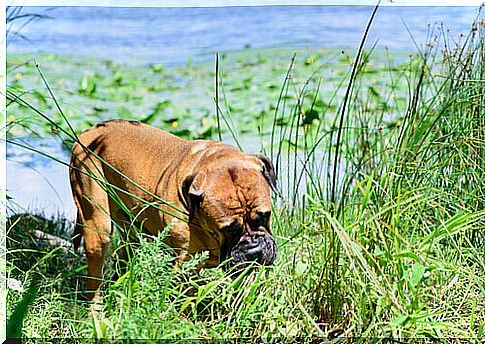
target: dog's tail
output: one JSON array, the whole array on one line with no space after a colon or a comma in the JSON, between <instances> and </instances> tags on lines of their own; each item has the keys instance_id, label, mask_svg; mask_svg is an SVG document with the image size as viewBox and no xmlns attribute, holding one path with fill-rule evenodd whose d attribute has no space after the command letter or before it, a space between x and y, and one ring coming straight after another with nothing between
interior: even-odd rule
<instances>
[{"instance_id":1,"label":"dog's tail","mask_svg":"<svg viewBox=\"0 0 485 344\"><path fill-rule=\"evenodd\" d=\"M78 211L74 230L72 236L74 250L77 251L79 248L82 240L83 234L83 228L81 224L79 211Z\"/></svg>"}]
</instances>

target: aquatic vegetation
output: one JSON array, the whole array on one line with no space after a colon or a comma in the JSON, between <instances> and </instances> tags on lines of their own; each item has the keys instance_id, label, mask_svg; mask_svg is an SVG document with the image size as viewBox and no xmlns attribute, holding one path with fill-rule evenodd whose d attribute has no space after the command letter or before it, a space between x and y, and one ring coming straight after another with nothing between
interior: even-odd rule
<instances>
[{"instance_id":1,"label":"aquatic vegetation","mask_svg":"<svg viewBox=\"0 0 485 344\"><path fill-rule=\"evenodd\" d=\"M8 56L7 69L16 71L8 74L9 86L14 89L33 105L45 109L52 106L44 87L36 72L36 62L45 74L62 105L63 110L77 131L81 131L102 120L114 118L132 119L155 125L161 128L189 138L215 138L217 123L213 98L215 74L212 63L202 63L195 68L190 64L165 67L158 65L145 66L120 64L114 62L47 54L38 54L35 61L28 60L28 55L16 54ZM283 50L256 50L248 49L240 52L227 53L221 61L222 68L219 72L223 84L225 104L221 108L240 124L237 130L243 134L261 131L266 136L272 124L272 117L264 115L274 112L274 105L278 101L280 85L293 51ZM341 52L331 50L320 50L319 55L322 63L307 65L308 51L300 51L292 73L294 88L304 84L311 73L317 74L311 83L320 82L320 88L307 90L303 97L312 103L304 102L301 113L304 118L302 125L317 125L320 120L324 120L322 113L336 114L336 104L329 103L342 77L338 73L346 74L351 61L338 61ZM383 72L399 75L409 64L395 61L402 59L402 54L397 54L393 57L379 56L373 69L380 72L372 82L374 92L378 97L378 89L385 87L389 77ZM38 121L30 121L31 115L28 109L19 104L10 104L8 113L17 120L27 121L33 130L50 132L49 125L39 128ZM295 90L281 97L285 101L294 101L298 96ZM397 93L404 97L406 90L402 83L396 83ZM24 135L29 134L19 127L11 129L11 134ZM50 115L55 122L61 121L61 117L55 110ZM286 115L277 119L279 124L287 123ZM395 70L389 71L387 64L391 64ZM228 132L223 126L220 130Z\"/></svg>"}]
</instances>

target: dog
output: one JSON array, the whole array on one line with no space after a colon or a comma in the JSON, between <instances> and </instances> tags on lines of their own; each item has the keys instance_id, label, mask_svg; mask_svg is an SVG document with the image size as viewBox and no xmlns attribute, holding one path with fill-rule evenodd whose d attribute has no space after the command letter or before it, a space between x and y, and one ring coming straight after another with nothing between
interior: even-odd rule
<instances>
[{"instance_id":1,"label":"dog","mask_svg":"<svg viewBox=\"0 0 485 344\"><path fill-rule=\"evenodd\" d=\"M192 254L206 251L210 254L201 267L217 267L224 261L223 269L233 271L252 261L266 266L272 264L277 254L277 247L270 227L271 209L270 189L277 193L275 170L270 160L263 155L243 153L230 145L215 141L199 140L184 140L160 129L135 121L112 120L103 122L80 134L73 146L70 167L70 179L73 196L78 211L74 235L74 248L78 248L83 237L88 265L88 274L86 282L86 297L93 301L99 299L104 261L114 225L122 227L123 238L133 241L136 235L132 223L142 224L143 230L155 235L167 227L169 234L165 241L175 252L176 264L180 264ZM128 252L122 249L119 254L123 258L127 258Z\"/></svg>"}]
</instances>

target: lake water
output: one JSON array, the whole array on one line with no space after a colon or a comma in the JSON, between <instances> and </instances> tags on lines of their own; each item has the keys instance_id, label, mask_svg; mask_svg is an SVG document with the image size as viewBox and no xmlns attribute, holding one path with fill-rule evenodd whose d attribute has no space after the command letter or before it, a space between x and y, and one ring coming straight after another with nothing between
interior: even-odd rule
<instances>
[{"instance_id":1,"label":"lake water","mask_svg":"<svg viewBox=\"0 0 485 344\"><path fill-rule=\"evenodd\" d=\"M13 26L8 25L7 53L30 53L34 57L37 52L45 52L102 58L121 62L139 64L155 63L178 64L191 59L196 62L214 58L215 52L239 50L249 46L253 48L356 48L373 7L365 6L266 6L260 7L189 8L113 8L85 7L23 8L21 14L34 13L49 15L50 19L35 20L24 26L22 21L14 22ZM7 194L14 198L15 203L11 203L9 213L27 210L44 212L48 216L59 214L74 218L75 210L69 188L67 167L15 146L7 145ZM466 33L476 15L476 9L471 7L445 7L387 8L380 8L368 40L369 45L377 42L377 48L404 51L415 51L414 39L420 47L426 43L430 35L430 24L444 22L455 38L462 32ZM64 161L69 161L68 153L61 149L57 141L42 141L27 138L28 143L54 155Z\"/></svg>"},{"instance_id":2,"label":"lake water","mask_svg":"<svg viewBox=\"0 0 485 344\"><path fill-rule=\"evenodd\" d=\"M179 63L188 60L213 59L215 52L237 50L250 46L254 48L297 48L307 47L330 48L356 48L373 8L369 6L263 6L257 7L182 8L122 8L80 7L24 8L22 13L35 13L47 15L52 19L35 20L19 30L21 21L12 27L11 32L20 31L28 40L21 39L18 35L9 35L6 52L51 52L63 54L95 56L124 62L145 63L150 62ZM445 23L454 35L468 30L477 10L472 7L383 7L379 10L369 37L370 44L378 41L378 48L388 48L392 50L415 50L412 35L420 45L426 42L429 32L428 24Z\"/></svg>"},{"instance_id":3,"label":"lake water","mask_svg":"<svg viewBox=\"0 0 485 344\"><path fill-rule=\"evenodd\" d=\"M69 183L67 166L36 153L12 144L7 144L7 161L6 165L7 179L7 194L14 199L8 205L7 213L30 212L44 214L49 217L58 215L67 217L71 219L75 219L75 208L71 194ZM65 162L69 162L69 155L67 151L62 149L60 143L54 140L42 140L30 138L15 139L16 142L33 147L55 158Z\"/></svg>"}]
</instances>

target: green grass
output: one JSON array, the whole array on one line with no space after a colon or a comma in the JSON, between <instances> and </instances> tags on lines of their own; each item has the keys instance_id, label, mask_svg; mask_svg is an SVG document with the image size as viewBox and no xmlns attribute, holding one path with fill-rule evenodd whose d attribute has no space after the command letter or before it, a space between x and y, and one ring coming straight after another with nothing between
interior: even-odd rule
<instances>
[{"instance_id":1,"label":"green grass","mask_svg":"<svg viewBox=\"0 0 485 344\"><path fill-rule=\"evenodd\" d=\"M61 107L71 125L79 132L98 120L112 116L142 120L190 138L218 136L217 111L223 136L228 141L233 133L244 146L248 142L261 142L261 150L275 161L280 179L285 181L281 199L274 199L273 229L280 251L274 267L262 267L233 280L217 269L202 271L200 276L186 278L204 255L196 256L175 276L172 269L172 254L162 241L164 234L142 242L125 275L116 282L107 283L101 313L88 318L88 305L82 299L85 260L80 254L28 238L34 228L67 239L69 230L62 219L33 222L30 214L10 224L7 275L27 286L36 279L39 291L23 322L23 337L94 337L98 338L199 339L243 338L258 341L265 339L351 336L366 342L380 338L423 339L467 338L480 343L485 337L485 197L483 185L485 178L484 29L481 25L454 46L445 32L438 32L442 49L430 47L409 57L362 50L360 60L334 51L300 52L292 62L292 53L281 51L248 51L228 53L218 61L217 76L213 63L168 67L127 66L49 55L40 56L41 68L61 104L56 108L32 64L12 69L26 57L8 56L9 84L10 141L30 130L42 135L42 130L52 130L63 138L75 139L61 115ZM26 292L8 290L8 315ZM41 121L36 109L55 122ZM20 102L14 95L28 89ZM114 257L107 270L117 268ZM204 132L203 118L212 129ZM350 82L352 62L356 69ZM118 109L121 103L128 111Z\"/></svg>"}]
</instances>

